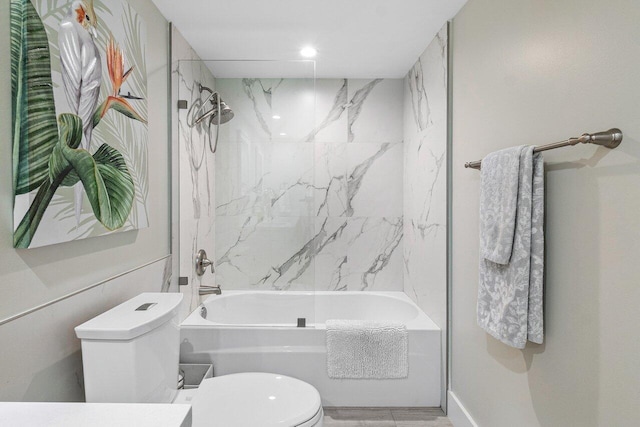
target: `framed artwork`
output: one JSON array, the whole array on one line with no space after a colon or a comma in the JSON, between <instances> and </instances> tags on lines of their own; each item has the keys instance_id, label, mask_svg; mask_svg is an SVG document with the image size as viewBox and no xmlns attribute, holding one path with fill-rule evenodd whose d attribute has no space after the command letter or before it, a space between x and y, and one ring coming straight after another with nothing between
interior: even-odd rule
<instances>
[{"instance_id":1,"label":"framed artwork","mask_svg":"<svg viewBox=\"0 0 640 427\"><path fill-rule=\"evenodd\" d=\"M148 193L146 27L139 14L124 0L11 0L11 50L13 138L14 244L16 248L38 247L78 239L148 227L147 201Z\"/></svg>"}]
</instances>

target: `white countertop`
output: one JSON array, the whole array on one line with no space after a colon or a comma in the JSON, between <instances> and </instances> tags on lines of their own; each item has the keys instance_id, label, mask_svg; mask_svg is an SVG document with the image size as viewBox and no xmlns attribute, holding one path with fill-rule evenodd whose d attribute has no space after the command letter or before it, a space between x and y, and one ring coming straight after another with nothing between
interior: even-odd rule
<instances>
[{"instance_id":1,"label":"white countertop","mask_svg":"<svg viewBox=\"0 0 640 427\"><path fill-rule=\"evenodd\" d=\"M33 402L0 402L0 425L16 427L114 427L122 426L127 427L191 427L191 406L182 404L137 404L115 403L67 403Z\"/></svg>"}]
</instances>

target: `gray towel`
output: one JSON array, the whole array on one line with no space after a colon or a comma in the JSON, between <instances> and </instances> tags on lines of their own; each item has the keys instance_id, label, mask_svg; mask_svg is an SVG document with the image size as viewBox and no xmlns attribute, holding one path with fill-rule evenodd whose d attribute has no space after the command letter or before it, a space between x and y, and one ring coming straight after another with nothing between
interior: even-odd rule
<instances>
[{"instance_id":1,"label":"gray towel","mask_svg":"<svg viewBox=\"0 0 640 427\"><path fill-rule=\"evenodd\" d=\"M535 153L533 159L532 208L531 233L531 258L529 288L528 315L528 323L527 332L529 341L539 344L543 343L543 290L544 268L544 163L542 154Z\"/></svg>"},{"instance_id":2,"label":"gray towel","mask_svg":"<svg viewBox=\"0 0 640 427\"><path fill-rule=\"evenodd\" d=\"M499 264L480 256L480 278L478 298L478 324L494 337L507 344L517 348L524 348L527 340L538 343L543 342L543 315L542 311L544 259L544 233L543 229L544 211L544 189L543 160L541 154L533 154L533 147L521 148L517 180L517 192L515 226L510 256L507 264ZM483 158L482 165L483 172L490 175L492 171L485 171L485 167L492 168L496 164L486 163ZM486 223L485 212L481 209L481 223ZM485 195L484 179L481 200Z\"/></svg>"},{"instance_id":3,"label":"gray towel","mask_svg":"<svg viewBox=\"0 0 640 427\"><path fill-rule=\"evenodd\" d=\"M480 207L482 214L480 218L480 254L484 259L503 265L508 264L511 256L515 229L519 179L520 157L526 146L519 146L497 151L488 155L482 160L481 177L481 188Z\"/></svg>"}]
</instances>

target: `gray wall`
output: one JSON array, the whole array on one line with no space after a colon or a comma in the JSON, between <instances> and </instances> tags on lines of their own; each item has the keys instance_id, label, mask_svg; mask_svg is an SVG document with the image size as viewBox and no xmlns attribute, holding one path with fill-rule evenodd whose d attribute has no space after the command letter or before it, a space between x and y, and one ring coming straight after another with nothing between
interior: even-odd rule
<instances>
[{"instance_id":1,"label":"gray wall","mask_svg":"<svg viewBox=\"0 0 640 427\"><path fill-rule=\"evenodd\" d=\"M565 0L561 2L513 0L470 0L454 20L452 37L453 49L453 257L452 390L480 426L639 426L640 350L637 327L640 322L640 162L640 71L640 3L632 1ZM491 338L475 324L478 271L478 224L479 172L462 168L465 161L480 159L489 152L512 145L548 143L585 132L602 130L616 126L624 131L625 141L614 151L592 146L573 147L546 153L546 344L529 346L523 351L512 349Z\"/></svg>"},{"instance_id":2,"label":"gray wall","mask_svg":"<svg viewBox=\"0 0 640 427\"><path fill-rule=\"evenodd\" d=\"M0 2L0 26L4 34L0 37L0 69L5 77L0 85L0 204L0 323L20 313L152 261L166 257L170 253L169 206L169 170L167 124L167 22L149 0L130 0L131 4L147 22L147 57L149 105L149 228L133 232L128 232L34 249L18 250L12 248L13 237L11 143L11 108L9 14L9 1ZM163 278L164 261L153 265L161 270L152 283L132 279L124 285L119 281L102 285L99 292L89 292L67 299L64 303L0 325L0 337L3 347L0 357L0 365L4 373L0 388L0 400L82 400L79 342L74 338L72 327L143 290L160 290Z\"/></svg>"}]
</instances>

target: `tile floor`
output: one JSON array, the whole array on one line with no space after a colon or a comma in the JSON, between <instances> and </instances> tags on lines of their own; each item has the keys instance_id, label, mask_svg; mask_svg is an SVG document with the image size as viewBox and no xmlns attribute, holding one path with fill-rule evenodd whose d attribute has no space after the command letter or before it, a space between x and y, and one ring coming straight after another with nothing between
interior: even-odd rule
<instances>
[{"instance_id":1,"label":"tile floor","mask_svg":"<svg viewBox=\"0 0 640 427\"><path fill-rule=\"evenodd\" d=\"M371 427L454 427L444 414L440 408L344 408L328 407L324 409L324 427L360 427L364 426Z\"/></svg>"}]
</instances>

